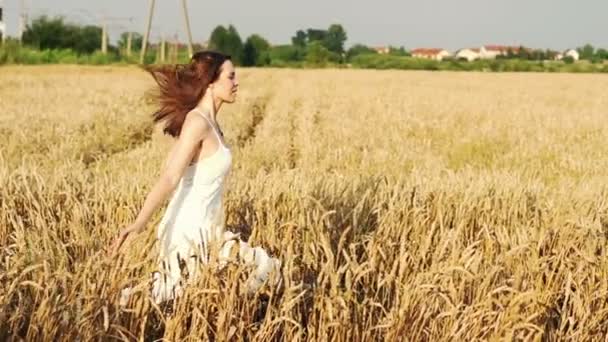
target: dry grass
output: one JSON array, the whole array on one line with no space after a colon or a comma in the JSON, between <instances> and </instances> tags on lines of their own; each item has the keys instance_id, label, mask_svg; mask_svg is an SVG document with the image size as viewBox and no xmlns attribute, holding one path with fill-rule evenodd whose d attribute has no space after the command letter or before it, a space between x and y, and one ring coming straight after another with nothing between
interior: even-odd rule
<instances>
[{"instance_id":1,"label":"dry grass","mask_svg":"<svg viewBox=\"0 0 608 342\"><path fill-rule=\"evenodd\" d=\"M149 124L150 107L141 97L151 83L142 71L125 67L4 67L0 69L0 331L0 339L53 340L156 340L347 340L599 340L608 333L608 143L608 78L602 75L441 73L382 71L338 71L242 70L240 102L223 110L220 119L236 154L226 199L228 227L243 232L253 244L263 246L284 260L284 287L251 297L242 294L241 281L248 270L234 267L218 275L208 268L173 307L152 306L146 289L155 266L154 230L162 211L120 260L109 260L101 252L120 228L133 220L157 175L170 142ZM126 310L117 306L118 291L129 283L141 289Z\"/></svg>"}]
</instances>

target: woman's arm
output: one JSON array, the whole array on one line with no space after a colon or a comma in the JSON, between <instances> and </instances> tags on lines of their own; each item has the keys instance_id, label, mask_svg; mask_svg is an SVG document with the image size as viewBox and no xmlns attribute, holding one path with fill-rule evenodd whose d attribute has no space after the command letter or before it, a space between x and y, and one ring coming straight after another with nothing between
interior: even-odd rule
<instances>
[{"instance_id":1,"label":"woman's arm","mask_svg":"<svg viewBox=\"0 0 608 342\"><path fill-rule=\"evenodd\" d=\"M116 252L129 233L142 231L155 211L177 186L186 168L190 163L194 154L201 142L207 135L210 129L209 124L203 119L197 116L194 115L186 117L181 133L170 153L160 177L147 196L141 209L134 223L121 232L113 247L114 252Z\"/></svg>"},{"instance_id":2,"label":"woman's arm","mask_svg":"<svg viewBox=\"0 0 608 342\"><path fill-rule=\"evenodd\" d=\"M178 141L174 142L170 149L168 154L167 155L163 164L162 170L161 174L162 173L166 170L169 165L172 158L175 153L176 149L178 146L177 142Z\"/></svg>"}]
</instances>

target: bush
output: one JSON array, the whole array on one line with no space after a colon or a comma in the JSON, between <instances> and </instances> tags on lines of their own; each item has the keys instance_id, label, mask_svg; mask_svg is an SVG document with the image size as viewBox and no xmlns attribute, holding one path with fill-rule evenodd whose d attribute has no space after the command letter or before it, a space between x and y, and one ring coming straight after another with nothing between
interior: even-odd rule
<instances>
[{"instance_id":1,"label":"bush","mask_svg":"<svg viewBox=\"0 0 608 342\"><path fill-rule=\"evenodd\" d=\"M99 51L97 51L92 54L88 56L89 64L98 65L102 65L114 63L119 61L120 58L116 55L110 53L104 54Z\"/></svg>"},{"instance_id":2,"label":"bush","mask_svg":"<svg viewBox=\"0 0 608 342\"><path fill-rule=\"evenodd\" d=\"M289 62L299 61L303 61L305 57L305 49L301 47L289 45L282 45L271 48L270 53L271 64L276 61Z\"/></svg>"},{"instance_id":3,"label":"bush","mask_svg":"<svg viewBox=\"0 0 608 342\"><path fill-rule=\"evenodd\" d=\"M440 70L441 62L433 60L423 59L409 57L386 55L376 55L367 54L363 55L359 55L352 58L352 66L359 68L392 69L417 70Z\"/></svg>"},{"instance_id":4,"label":"bush","mask_svg":"<svg viewBox=\"0 0 608 342\"><path fill-rule=\"evenodd\" d=\"M123 61L128 62L133 60L123 59L119 54L109 52L106 56L99 51L97 51L92 54L79 54L75 51L71 49L50 49L40 50L21 45L17 42L10 41L0 47L0 64L92 64L96 65L116 63Z\"/></svg>"},{"instance_id":5,"label":"bush","mask_svg":"<svg viewBox=\"0 0 608 342\"><path fill-rule=\"evenodd\" d=\"M373 49L361 44L357 44L348 49L346 53L346 60L350 62L354 57L360 55L369 54L373 55L377 54L376 50Z\"/></svg>"},{"instance_id":6,"label":"bush","mask_svg":"<svg viewBox=\"0 0 608 342\"><path fill-rule=\"evenodd\" d=\"M313 41L307 45L306 52L306 61L309 65L314 66L325 66L329 63L341 63L341 56L336 53L332 52L325 47L318 41Z\"/></svg>"},{"instance_id":7,"label":"bush","mask_svg":"<svg viewBox=\"0 0 608 342\"><path fill-rule=\"evenodd\" d=\"M569 64L573 64L575 61L573 57L569 56L565 56L563 59L564 63Z\"/></svg>"}]
</instances>

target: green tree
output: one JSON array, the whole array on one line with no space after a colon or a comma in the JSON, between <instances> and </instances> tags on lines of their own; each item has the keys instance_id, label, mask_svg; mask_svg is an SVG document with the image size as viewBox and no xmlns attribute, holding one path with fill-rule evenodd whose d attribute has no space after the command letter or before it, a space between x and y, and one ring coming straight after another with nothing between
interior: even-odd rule
<instances>
[{"instance_id":1,"label":"green tree","mask_svg":"<svg viewBox=\"0 0 608 342\"><path fill-rule=\"evenodd\" d=\"M534 50L530 52L529 57L529 59L534 60L544 60L546 59L546 55L545 51L538 49L539 50Z\"/></svg>"},{"instance_id":2,"label":"green tree","mask_svg":"<svg viewBox=\"0 0 608 342\"><path fill-rule=\"evenodd\" d=\"M573 57L571 56L565 56L563 59L564 63L567 64L573 64L575 61Z\"/></svg>"},{"instance_id":3,"label":"green tree","mask_svg":"<svg viewBox=\"0 0 608 342\"><path fill-rule=\"evenodd\" d=\"M64 42L66 35L72 35L71 29L64 24L63 19L59 17L49 18L46 16L41 16L41 17L34 19L31 24L27 26L23 34L22 39L23 43L40 49L63 48L67 48Z\"/></svg>"},{"instance_id":4,"label":"green tree","mask_svg":"<svg viewBox=\"0 0 608 342\"><path fill-rule=\"evenodd\" d=\"M548 49L545 52L545 56L547 60L554 60L555 58L558 54L558 52Z\"/></svg>"},{"instance_id":5,"label":"green tree","mask_svg":"<svg viewBox=\"0 0 608 342\"><path fill-rule=\"evenodd\" d=\"M335 53L340 54L344 53L344 44L347 39L347 35L346 32L341 25L337 24L332 24L326 32L325 36L323 38L323 45L330 51Z\"/></svg>"},{"instance_id":6,"label":"green tree","mask_svg":"<svg viewBox=\"0 0 608 342\"><path fill-rule=\"evenodd\" d=\"M362 44L356 44L349 48L346 53L346 57L347 61L349 61L356 56L366 54L377 54L377 51L369 47Z\"/></svg>"},{"instance_id":7,"label":"green tree","mask_svg":"<svg viewBox=\"0 0 608 342\"><path fill-rule=\"evenodd\" d=\"M506 58L504 59L513 59L517 57L517 55L511 47L510 46L507 50Z\"/></svg>"},{"instance_id":8,"label":"green tree","mask_svg":"<svg viewBox=\"0 0 608 342\"><path fill-rule=\"evenodd\" d=\"M316 65L323 65L329 61L330 52L321 42L317 40L318 41L313 41L308 44L306 54L306 62Z\"/></svg>"},{"instance_id":9,"label":"green tree","mask_svg":"<svg viewBox=\"0 0 608 342\"><path fill-rule=\"evenodd\" d=\"M230 53L234 58L238 58L238 61L240 61L242 57L243 45L242 39L234 26L230 25L228 29L228 45L231 51Z\"/></svg>"},{"instance_id":10,"label":"green tree","mask_svg":"<svg viewBox=\"0 0 608 342\"><path fill-rule=\"evenodd\" d=\"M302 30L298 30L295 35L295 36L292 37L292 43L294 46L305 47L307 42L307 33Z\"/></svg>"},{"instance_id":11,"label":"green tree","mask_svg":"<svg viewBox=\"0 0 608 342\"><path fill-rule=\"evenodd\" d=\"M101 42L102 30L100 27L88 25L77 29L76 32L76 36L70 45L72 45L72 48L78 52L85 53L92 53L96 50L100 49ZM113 51L115 50L113 46L108 45L108 50Z\"/></svg>"},{"instance_id":12,"label":"green tree","mask_svg":"<svg viewBox=\"0 0 608 342\"><path fill-rule=\"evenodd\" d=\"M579 56L580 59L590 60L594 57L595 53L595 50L593 46L589 44L587 44L582 47L583 48L578 48Z\"/></svg>"},{"instance_id":13,"label":"green tree","mask_svg":"<svg viewBox=\"0 0 608 342\"><path fill-rule=\"evenodd\" d=\"M408 51L407 52L403 46L402 46L398 48L391 46L389 46L389 53L390 55L399 56L411 56L411 55Z\"/></svg>"},{"instance_id":14,"label":"green tree","mask_svg":"<svg viewBox=\"0 0 608 342\"><path fill-rule=\"evenodd\" d=\"M219 24L212 32L209 41L209 47L210 49L219 50L226 46L227 39L228 33L227 29L223 26Z\"/></svg>"},{"instance_id":15,"label":"green tree","mask_svg":"<svg viewBox=\"0 0 608 342\"><path fill-rule=\"evenodd\" d=\"M305 56L305 49L298 46L288 45L278 45L280 46L275 46L271 48L269 52L270 58L272 62L276 61L281 62L296 62L304 60Z\"/></svg>"},{"instance_id":16,"label":"green tree","mask_svg":"<svg viewBox=\"0 0 608 342\"><path fill-rule=\"evenodd\" d=\"M331 58L331 52L319 41L314 41L309 43L307 47L306 60L310 64L322 66L329 62Z\"/></svg>"},{"instance_id":17,"label":"green tree","mask_svg":"<svg viewBox=\"0 0 608 342\"><path fill-rule=\"evenodd\" d=\"M63 18L59 17L50 18L46 16L42 16L33 20L31 24L27 26L22 38L23 43L43 50L48 49L72 49L79 53L91 53L100 48L102 31L100 27L92 26L81 27L76 25L65 23Z\"/></svg>"},{"instance_id":18,"label":"green tree","mask_svg":"<svg viewBox=\"0 0 608 342\"><path fill-rule=\"evenodd\" d=\"M520 46L518 51L517 56L519 59L526 60L530 59L530 54L529 50L522 46Z\"/></svg>"},{"instance_id":19,"label":"green tree","mask_svg":"<svg viewBox=\"0 0 608 342\"><path fill-rule=\"evenodd\" d=\"M316 29L312 29L308 28L306 34L307 40L307 44L315 41L319 41L323 42L328 33L326 30Z\"/></svg>"},{"instance_id":20,"label":"green tree","mask_svg":"<svg viewBox=\"0 0 608 342\"><path fill-rule=\"evenodd\" d=\"M244 66L261 66L270 64L270 57L269 52L270 46L269 42L259 35L254 34L247 38L243 48L243 57L242 62Z\"/></svg>"},{"instance_id":21,"label":"green tree","mask_svg":"<svg viewBox=\"0 0 608 342\"><path fill-rule=\"evenodd\" d=\"M209 40L209 47L214 50L230 55L236 64L241 64L243 49L243 43L235 27L231 25L227 28L220 25L213 30Z\"/></svg>"}]
</instances>

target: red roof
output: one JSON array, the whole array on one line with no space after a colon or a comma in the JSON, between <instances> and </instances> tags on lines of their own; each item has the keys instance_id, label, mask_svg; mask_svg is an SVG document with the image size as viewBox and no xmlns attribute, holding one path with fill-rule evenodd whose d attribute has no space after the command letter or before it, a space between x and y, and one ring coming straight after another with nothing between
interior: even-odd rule
<instances>
[{"instance_id":1,"label":"red roof","mask_svg":"<svg viewBox=\"0 0 608 342\"><path fill-rule=\"evenodd\" d=\"M520 50L520 47L516 46L512 46L494 45L488 45L484 46L485 50L490 51L502 52L504 53L508 52L509 49L514 52L516 53L517 52Z\"/></svg>"},{"instance_id":2,"label":"red roof","mask_svg":"<svg viewBox=\"0 0 608 342\"><path fill-rule=\"evenodd\" d=\"M438 48L419 48L411 50L411 54L424 55L428 55L433 56L437 55L441 52L445 50L444 49Z\"/></svg>"}]
</instances>

